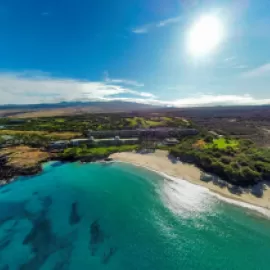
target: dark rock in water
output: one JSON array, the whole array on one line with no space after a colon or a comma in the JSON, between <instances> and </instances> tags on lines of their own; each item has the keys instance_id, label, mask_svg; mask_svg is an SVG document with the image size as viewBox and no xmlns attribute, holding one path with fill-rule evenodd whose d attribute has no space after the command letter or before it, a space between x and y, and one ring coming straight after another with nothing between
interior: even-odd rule
<instances>
[{"instance_id":1,"label":"dark rock in water","mask_svg":"<svg viewBox=\"0 0 270 270\"><path fill-rule=\"evenodd\" d=\"M7 265L5 265L1 268L0 269L1 270L9 270L10 269L9 265L5 264Z\"/></svg>"},{"instance_id":2,"label":"dark rock in water","mask_svg":"<svg viewBox=\"0 0 270 270\"><path fill-rule=\"evenodd\" d=\"M69 219L69 223L70 225L74 225L80 222L80 218L81 219L78 213L78 209L77 204L78 206L77 202L74 202L72 205Z\"/></svg>"},{"instance_id":3,"label":"dark rock in water","mask_svg":"<svg viewBox=\"0 0 270 270\"><path fill-rule=\"evenodd\" d=\"M4 230L5 234L3 236L0 240L0 253L1 255L1 251L6 249L12 241L14 236L14 228L17 224L17 221L15 221L11 226L11 227L6 230Z\"/></svg>"},{"instance_id":4,"label":"dark rock in water","mask_svg":"<svg viewBox=\"0 0 270 270\"><path fill-rule=\"evenodd\" d=\"M118 248L113 247L112 249L111 247L108 253L104 253L103 257L101 261L103 264L107 264L113 255L116 253L117 249Z\"/></svg>"},{"instance_id":5,"label":"dark rock in water","mask_svg":"<svg viewBox=\"0 0 270 270\"><path fill-rule=\"evenodd\" d=\"M43 209L37 213L33 213L29 212L25 207L24 210L24 218L27 218L32 224L32 228L28 234L24 237L23 244L28 245L32 248L33 255L29 261L20 266L20 270L40 269L42 266L51 255L56 252L64 252L65 249L73 250L72 244L74 241L74 235L70 234L60 238L53 232L51 223L47 216L49 208L52 203L52 198L49 196L47 196L39 199L43 202L42 203ZM71 258L71 252L69 256Z\"/></svg>"},{"instance_id":6,"label":"dark rock in water","mask_svg":"<svg viewBox=\"0 0 270 270\"><path fill-rule=\"evenodd\" d=\"M51 254L39 254L37 255L31 259L26 263L22 265L21 265L19 269L22 270L36 269L40 269L42 266L46 261Z\"/></svg>"},{"instance_id":7,"label":"dark rock in water","mask_svg":"<svg viewBox=\"0 0 270 270\"><path fill-rule=\"evenodd\" d=\"M92 223L90 227L90 240L89 247L91 251L92 256L94 256L97 250L97 245L103 242L104 240L104 233L102 231L98 222L98 220L97 220L93 222Z\"/></svg>"},{"instance_id":8,"label":"dark rock in water","mask_svg":"<svg viewBox=\"0 0 270 270\"><path fill-rule=\"evenodd\" d=\"M73 249L72 246L68 246L70 247L65 248L60 251L61 259L61 261L57 262L53 268L52 270L64 270L68 269L68 267L70 263L71 258Z\"/></svg>"},{"instance_id":9,"label":"dark rock in water","mask_svg":"<svg viewBox=\"0 0 270 270\"><path fill-rule=\"evenodd\" d=\"M9 201L3 201L1 202L0 221L0 226L1 226L5 223L10 220L14 220L14 218L18 218L23 217L25 207L28 202L28 200L24 200L26 201L13 202Z\"/></svg>"},{"instance_id":10,"label":"dark rock in water","mask_svg":"<svg viewBox=\"0 0 270 270\"><path fill-rule=\"evenodd\" d=\"M4 189L2 190L1 191L2 194L9 192L10 192L11 189Z\"/></svg>"},{"instance_id":11,"label":"dark rock in water","mask_svg":"<svg viewBox=\"0 0 270 270\"><path fill-rule=\"evenodd\" d=\"M91 244L93 244L102 243L104 240L104 235L102 231L98 222L98 220L94 221L91 225L90 229L91 237Z\"/></svg>"},{"instance_id":12,"label":"dark rock in water","mask_svg":"<svg viewBox=\"0 0 270 270\"><path fill-rule=\"evenodd\" d=\"M8 181L2 182L2 184L6 184L10 182L14 177L19 176L28 176L35 175L41 172L42 170L42 168L40 164L36 164L31 167L16 167L5 164L6 165L0 166L0 179L3 179Z\"/></svg>"},{"instance_id":13,"label":"dark rock in water","mask_svg":"<svg viewBox=\"0 0 270 270\"><path fill-rule=\"evenodd\" d=\"M13 224L12 225L12 226L7 229L5 229L5 233L12 233L13 235L14 231L15 228L19 222L19 220L14 220Z\"/></svg>"},{"instance_id":14,"label":"dark rock in water","mask_svg":"<svg viewBox=\"0 0 270 270\"><path fill-rule=\"evenodd\" d=\"M40 199L42 202L43 209L44 208L49 208L50 207L52 203L52 199L51 196L46 196Z\"/></svg>"},{"instance_id":15,"label":"dark rock in water","mask_svg":"<svg viewBox=\"0 0 270 270\"><path fill-rule=\"evenodd\" d=\"M10 217L5 217L5 218L0 220L0 227L6 223L7 222L13 219Z\"/></svg>"},{"instance_id":16,"label":"dark rock in water","mask_svg":"<svg viewBox=\"0 0 270 270\"><path fill-rule=\"evenodd\" d=\"M32 250L35 254L35 256L26 263L20 267L22 268L20 269L39 269L51 254L52 253L56 251L55 245L56 241L56 237L53 233L51 228L51 224L48 219L45 218L41 220L37 218L37 221L31 221L33 222L33 226L31 230L28 234L24 239L23 244L26 245L30 245L32 249Z\"/></svg>"},{"instance_id":17,"label":"dark rock in water","mask_svg":"<svg viewBox=\"0 0 270 270\"><path fill-rule=\"evenodd\" d=\"M60 166L64 164L63 162L59 161L60 162L55 162L51 164L51 167L56 167Z\"/></svg>"},{"instance_id":18,"label":"dark rock in water","mask_svg":"<svg viewBox=\"0 0 270 270\"><path fill-rule=\"evenodd\" d=\"M31 230L25 238L23 242L24 245L31 243L34 247L39 242L47 242L52 240L51 225L49 221L50 220L45 219L41 221L36 223L32 228Z\"/></svg>"},{"instance_id":19,"label":"dark rock in water","mask_svg":"<svg viewBox=\"0 0 270 270\"><path fill-rule=\"evenodd\" d=\"M51 255L57 251L67 249L71 250L69 257L71 257L71 253L73 249L72 247L72 243L74 239L73 235L68 235L62 238L57 237L52 230L50 221L45 217L39 217L34 220L32 220L33 226L31 230L25 238L23 242L24 245L30 245L34 255L27 263L21 265L20 269L23 270L36 269L40 269L42 266Z\"/></svg>"},{"instance_id":20,"label":"dark rock in water","mask_svg":"<svg viewBox=\"0 0 270 270\"><path fill-rule=\"evenodd\" d=\"M0 241L0 250L4 250L11 242L12 240L12 236L9 234L5 236L3 240L2 238Z\"/></svg>"},{"instance_id":21,"label":"dark rock in water","mask_svg":"<svg viewBox=\"0 0 270 270\"><path fill-rule=\"evenodd\" d=\"M65 261L60 261L62 262L57 262L53 269L51 270L64 270L68 268L69 262Z\"/></svg>"}]
</instances>

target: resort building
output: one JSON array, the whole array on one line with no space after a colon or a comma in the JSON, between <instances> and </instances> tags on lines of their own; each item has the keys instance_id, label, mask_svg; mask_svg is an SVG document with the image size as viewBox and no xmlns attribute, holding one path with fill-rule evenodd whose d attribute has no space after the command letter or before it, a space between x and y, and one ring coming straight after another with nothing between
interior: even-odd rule
<instances>
[{"instance_id":1,"label":"resort building","mask_svg":"<svg viewBox=\"0 0 270 270\"><path fill-rule=\"evenodd\" d=\"M171 146L175 145L179 143L179 140L178 140L174 138L166 138L163 142L163 144Z\"/></svg>"},{"instance_id":2,"label":"resort building","mask_svg":"<svg viewBox=\"0 0 270 270\"><path fill-rule=\"evenodd\" d=\"M75 139L71 140L72 147L73 146L85 145L94 146L98 146L115 145L130 144L134 144L138 143L139 139L137 138L121 138L118 136L111 138L96 139L92 136L88 139Z\"/></svg>"},{"instance_id":3,"label":"resort building","mask_svg":"<svg viewBox=\"0 0 270 270\"><path fill-rule=\"evenodd\" d=\"M146 137L144 136L151 137L161 138L172 137L176 137L188 135L195 135L199 132L195 129L183 128L173 128L162 127L158 128L139 129L129 130L113 130L95 131L89 130L88 132L88 136L91 137L100 138L115 137L117 136L126 138L127 137Z\"/></svg>"},{"instance_id":4,"label":"resort building","mask_svg":"<svg viewBox=\"0 0 270 270\"><path fill-rule=\"evenodd\" d=\"M70 142L67 140L60 140L62 141L58 141L52 142L49 146L49 148L54 149L62 149L67 148Z\"/></svg>"}]
</instances>

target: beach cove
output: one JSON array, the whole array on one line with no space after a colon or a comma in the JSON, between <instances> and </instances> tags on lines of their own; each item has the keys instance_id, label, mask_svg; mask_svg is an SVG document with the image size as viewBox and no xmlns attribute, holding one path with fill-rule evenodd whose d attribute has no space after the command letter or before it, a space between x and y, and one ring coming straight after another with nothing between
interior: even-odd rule
<instances>
[{"instance_id":1,"label":"beach cove","mask_svg":"<svg viewBox=\"0 0 270 270\"><path fill-rule=\"evenodd\" d=\"M226 203L209 193L206 188L183 181L174 181L149 170L120 162L106 163L72 163L50 162L43 165L43 173L29 177L21 177L11 184L1 187L0 192L1 211L0 216L0 269L68 269L72 270L89 268L94 269L178 269L268 269L270 261L268 254L270 246L270 221L251 209L246 209Z\"/></svg>"},{"instance_id":2,"label":"beach cove","mask_svg":"<svg viewBox=\"0 0 270 270\"><path fill-rule=\"evenodd\" d=\"M135 152L117 153L111 155L112 159L117 161L126 162L138 166L144 167L162 174L166 177L166 176L175 178L184 180L188 181L193 184L202 186L208 189L214 193L218 196L223 196L220 198L229 201L227 202L235 203L229 199L235 200L255 206L264 208L270 211L270 188L264 185L263 196L259 197L252 194L250 190L246 189L241 189L241 193L240 191L234 192L228 188L230 185L225 186L221 186L216 184L211 181L203 181L201 180L203 173L201 170L193 165L182 163L172 158L168 158L168 152L166 151L158 150L153 153L140 154Z\"/></svg>"}]
</instances>

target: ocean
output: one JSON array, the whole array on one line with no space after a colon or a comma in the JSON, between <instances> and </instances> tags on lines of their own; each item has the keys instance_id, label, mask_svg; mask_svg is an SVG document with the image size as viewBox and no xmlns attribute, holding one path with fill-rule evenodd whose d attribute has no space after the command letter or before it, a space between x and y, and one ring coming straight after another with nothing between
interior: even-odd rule
<instances>
[{"instance_id":1,"label":"ocean","mask_svg":"<svg viewBox=\"0 0 270 270\"><path fill-rule=\"evenodd\" d=\"M270 218L254 210L227 203L214 196L206 189L181 180L166 179L162 176L148 170L127 164L119 163L104 164L98 163L87 164L51 162L45 164L43 174L31 177L20 177L17 181L0 188L0 270L26 269L57 270L68 269L72 270L85 269L136 270L153 269L157 270L190 269L238 269L270 269Z\"/></svg>"}]
</instances>

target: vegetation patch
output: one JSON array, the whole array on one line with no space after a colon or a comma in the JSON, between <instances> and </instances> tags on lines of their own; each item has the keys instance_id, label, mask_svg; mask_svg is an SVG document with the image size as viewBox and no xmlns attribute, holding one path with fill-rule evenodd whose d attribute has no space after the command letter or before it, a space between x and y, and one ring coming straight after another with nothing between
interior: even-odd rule
<instances>
[{"instance_id":1,"label":"vegetation patch","mask_svg":"<svg viewBox=\"0 0 270 270\"><path fill-rule=\"evenodd\" d=\"M205 144L205 147L208 148L212 148L225 149L229 147L235 149L239 146L239 142L237 140L233 139L223 138L223 137L218 139L214 139L212 143L209 143Z\"/></svg>"},{"instance_id":2,"label":"vegetation patch","mask_svg":"<svg viewBox=\"0 0 270 270\"><path fill-rule=\"evenodd\" d=\"M201 146L203 142L210 141L208 136L201 135L192 138L188 137L184 139L176 146L171 148L170 153L185 162L189 162L194 164L206 171L217 175L223 179L234 184L244 186L252 185L264 180L270 180L270 150L258 148L254 143L249 140L235 140L231 139L227 140L223 138L218 139L208 143L203 147L193 147L196 146Z\"/></svg>"},{"instance_id":3,"label":"vegetation patch","mask_svg":"<svg viewBox=\"0 0 270 270\"><path fill-rule=\"evenodd\" d=\"M113 153L120 152L124 152L133 151L138 149L138 145L123 145L119 146L102 147L90 148L85 147L87 146L75 147L67 148L61 155L62 157L73 158L79 158L85 156L92 156L98 158L102 157L106 157Z\"/></svg>"},{"instance_id":4,"label":"vegetation patch","mask_svg":"<svg viewBox=\"0 0 270 270\"><path fill-rule=\"evenodd\" d=\"M146 125L149 127L154 127L163 126L164 124L164 122L160 121L146 120Z\"/></svg>"},{"instance_id":5,"label":"vegetation patch","mask_svg":"<svg viewBox=\"0 0 270 270\"><path fill-rule=\"evenodd\" d=\"M15 130L0 130L0 135L8 135L16 137L20 137L29 136L27 137L36 136L45 137L50 138L50 137L54 139L71 139L76 138L79 136L81 136L81 133L75 132L53 132L37 131L33 131Z\"/></svg>"}]
</instances>

